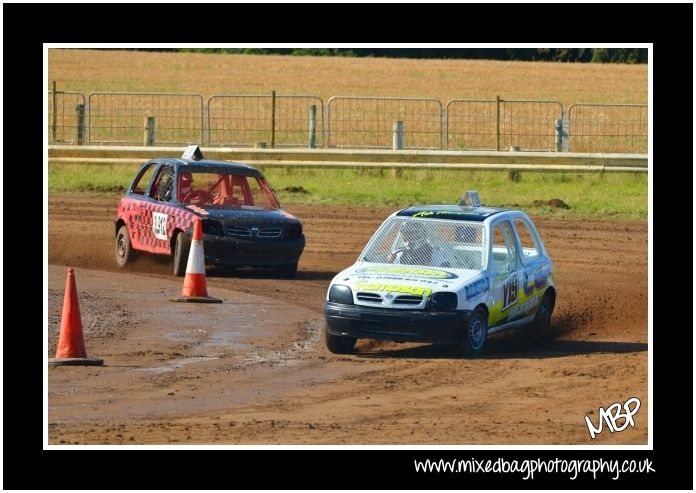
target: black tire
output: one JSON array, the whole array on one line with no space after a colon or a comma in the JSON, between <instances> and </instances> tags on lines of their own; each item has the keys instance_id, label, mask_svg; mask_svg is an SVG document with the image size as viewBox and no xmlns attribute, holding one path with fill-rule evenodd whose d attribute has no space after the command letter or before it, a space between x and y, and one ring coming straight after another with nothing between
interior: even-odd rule
<instances>
[{"instance_id":1,"label":"black tire","mask_svg":"<svg viewBox=\"0 0 696 493\"><path fill-rule=\"evenodd\" d=\"M551 318L555 304L555 300L553 295L551 292L547 291L540 302L533 322L531 327L535 339L540 340L548 338L551 334Z\"/></svg>"},{"instance_id":2,"label":"black tire","mask_svg":"<svg viewBox=\"0 0 696 493\"><path fill-rule=\"evenodd\" d=\"M185 275L188 259L191 241L188 235L181 231L179 231L175 239L174 244L173 261L174 259L174 275L180 277Z\"/></svg>"},{"instance_id":3,"label":"black tire","mask_svg":"<svg viewBox=\"0 0 696 493\"><path fill-rule=\"evenodd\" d=\"M485 311L480 308L476 308L469 319L465 322L463 337L460 347L464 354L471 357L479 356L484 351L487 341L487 316Z\"/></svg>"},{"instance_id":4,"label":"black tire","mask_svg":"<svg viewBox=\"0 0 696 493\"><path fill-rule=\"evenodd\" d=\"M327 348L334 354L352 354L356 343L356 338L331 335L325 327L325 340Z\"/></svg>"},{"instance_id":5,"label":"black tire","mask_svg":"<svg viewBox=\"0 0 696 493\"><path fill-rule=\"evenodd\" d=\"M123 224L119 229L116 235L115 247L116 263L119 268L124 268L129 262L133 256L134 253L132 247L127 227Z\"/></svg>"}]
</instances>

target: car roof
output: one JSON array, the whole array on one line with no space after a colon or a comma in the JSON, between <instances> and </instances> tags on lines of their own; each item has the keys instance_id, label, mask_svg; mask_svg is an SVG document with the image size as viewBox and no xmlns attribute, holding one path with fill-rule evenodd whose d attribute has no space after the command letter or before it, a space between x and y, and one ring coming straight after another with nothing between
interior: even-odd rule
<instances>
[{"instance_id":1,"label":"car roof","mask_svg":"<svg viewBox=\"0 0 696 493\"><path fill-rule=\"evenodd\" d=\"M261 172L252 166L242 163L234 163L225 161L207 160L197 160L178 158L159 158L152 161L164 163L169 163L175 165L179 171L193 170L202 171L210 170L211 171L225 169L247 175L256 176L262 176Z\"/></svg>"},{"instance_id":2,"label":"car roof","mask_svg":"<svg viewBox=\"0 0 696 493\"><path fill-rule=\"evenodd\" d=\"M407 208L397 212L395 216L408 217L457 220L481 222L494 215L512 210L508 209L480 206L476 207L453 205L421 205Z\"/></svg>"}]
</instances>

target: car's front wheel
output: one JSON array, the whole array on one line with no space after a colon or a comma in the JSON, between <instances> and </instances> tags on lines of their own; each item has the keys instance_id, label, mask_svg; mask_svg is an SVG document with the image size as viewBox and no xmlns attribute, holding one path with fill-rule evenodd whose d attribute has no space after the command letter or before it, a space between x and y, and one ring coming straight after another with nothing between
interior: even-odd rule
<instances>
[{"instance_id":1,"label":"car's front wheel","mask_svg":"<svg viewBox=\"0 0 696 493\"><path fill-rule=\"evenodd\" d=\"M329 333L329 332L325 327L325 339L327 348L334 354L352 354L356 343L356 338L347 337L341 336L337 336Z\"/></svg>"},{"instance_id":2,"label":"car's front wheel","mask_svg":"<svg viewBox=\"0 0 696 493\"><path fill-rule=\"evenodd\" d=\"M467 356L478 356L483 352L487 341L487 316L485 312L482 308L477 308L472 314L466 322L464 326L463 337L460 347Z\"/></svg>"},{"instance_id":3,"label":"car's front wheel","mask_svg":"<svg viewBox=\"0 0 696 493\"><path fill-rule=\"evenodd\" d=\"M116 237L115 248L116 262L118 267L121 268L125 267L130 260L133 254L131 243L127 227L124 225L119 228Z\"/></svg>"},{"instance_id":4,"label":"car's front wheel","mask_svg":"<svg viewBox=\"0 0 696 493\"><path fill-rule=\"evenodd\" d=\"M184 276L186 271L191 240L188 235L181 231L179 231L174 242L174 252L173 256L174 264L174 272L175 276Z\"/></svg>"}]
</instances>

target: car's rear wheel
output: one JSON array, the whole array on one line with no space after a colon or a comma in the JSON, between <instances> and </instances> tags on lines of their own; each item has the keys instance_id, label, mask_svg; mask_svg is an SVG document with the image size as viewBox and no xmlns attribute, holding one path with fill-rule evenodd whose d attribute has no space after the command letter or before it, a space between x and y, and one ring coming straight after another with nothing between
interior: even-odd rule
<instances>
[{"instance_id":1,"label":"car's rear wheel","mask_svg":"<svg viewBox=\"0 0 696 493\"><path fill-rule=\"evenodd\" d=\"M116 262L118 267L121 268L125 267L133 256L132 246L127 227L124 225L119 228L116 237L115 246Z\"/></svg>"},{"instance_id":2,"label":"car's rear wheel","mask_svg":"<svg viewBox=\"0 0 696 493\"><path fill-rule=\"evenodd\" d=\"M547 338L551 335L551 317L554 309L555 301L553 293L547 290L539 304L534 320L532 323L531 328L535 339L540 340Z\"/></svg>"},{"instance_id":3,"label":"car's rear wheel","mask_svg":"<svg viewBox=\"0 0 696 493\"><path fill-rule=\"evenodd\" d=\"M184 276L186 271L191 240L188 235L181 231L179 231L175 239L174 246L174 252L173 256L174 262L174 272L175 276Z\"/></svg>"},{"instance_id":4,"label":"car's rear wheel","mask_svg":"<svg viewBox=\"0 0 696 493\"><path fill-rule=\"evenodd\" d=\"M341 336L337 336L329 333L329 332L325 327L325 339L327 348L334 354L352 354L357 340L354 338Z\"/></svg>"},{"instance_id":5,"label":"car's rear wheel","mask_svg":"<svg viewBox=\"0 0 696 493\"><path fill-rule=\"evenodd\" d=\"M463 340L460 344L462 351L468 356L478 356L484 351L487 340L487 316L484 310L479 307L472 314L466 322L464 326Z\"/></svg>"}]
</instances>

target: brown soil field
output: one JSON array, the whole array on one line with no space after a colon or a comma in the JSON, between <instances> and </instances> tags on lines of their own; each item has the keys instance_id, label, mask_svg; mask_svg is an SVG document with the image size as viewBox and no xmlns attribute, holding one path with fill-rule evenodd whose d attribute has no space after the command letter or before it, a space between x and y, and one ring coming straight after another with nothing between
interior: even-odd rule
<instances>
[{"instance_id":1,"label":"brown soil field","mask_svg":"<svg viewBox=\"0 0 696 493\"><path fill-rule=\"evenodd\" d=\"M214 94L268 94L274 89L280 94L299 94L318 95L326 102L330 96L389 96L438 98L444 106L450 99L465 98L491 99L498 95L504 99L543 99L560 101L566 108L573 103L646 103L648 96L648 65L550 63L474 60L443 60L243 55L84 50L80 49L48 49L48 79L56 82L59 90L87 93L101 91L176 92L201 94L206 98Z\"/></svg>"},{"instance_id":2,"label":"brown soil field","mask_svg":"<svg viewBox=\"0 0 696 493\"><path fill-rule=\"evenodd\" d=\"M105 359L104 367L57 367L48 369L48 444L540 444L646 444L648 440L648 401L647 222L534 218L555 264L558 301L553 321L556 338L541 345L528 345L521 331L494 335L484 358L466 359L444 348L423 344L378 343L361 339L356 355L332 355L324 346L322 307L329 281L335 273L352 263L368 238L391 210L286 204L286 209L304 220L307 244L296 280L279 280L257 271L220 272L209 268L207 279L210 293L225 300L219 306L169 303L181 290L181 279L173 277L168 259L142 255L124 272L115 268L113 222L118 195L93 196L79 194L48 196L48 284L47 357L55 353L67 266L75 267L88 355ZM634 427L615 433L605 431L591 440L584 418L588 414L596 425L599 409L634 396L641 400Z\"/></svg>"}]
</instances>

